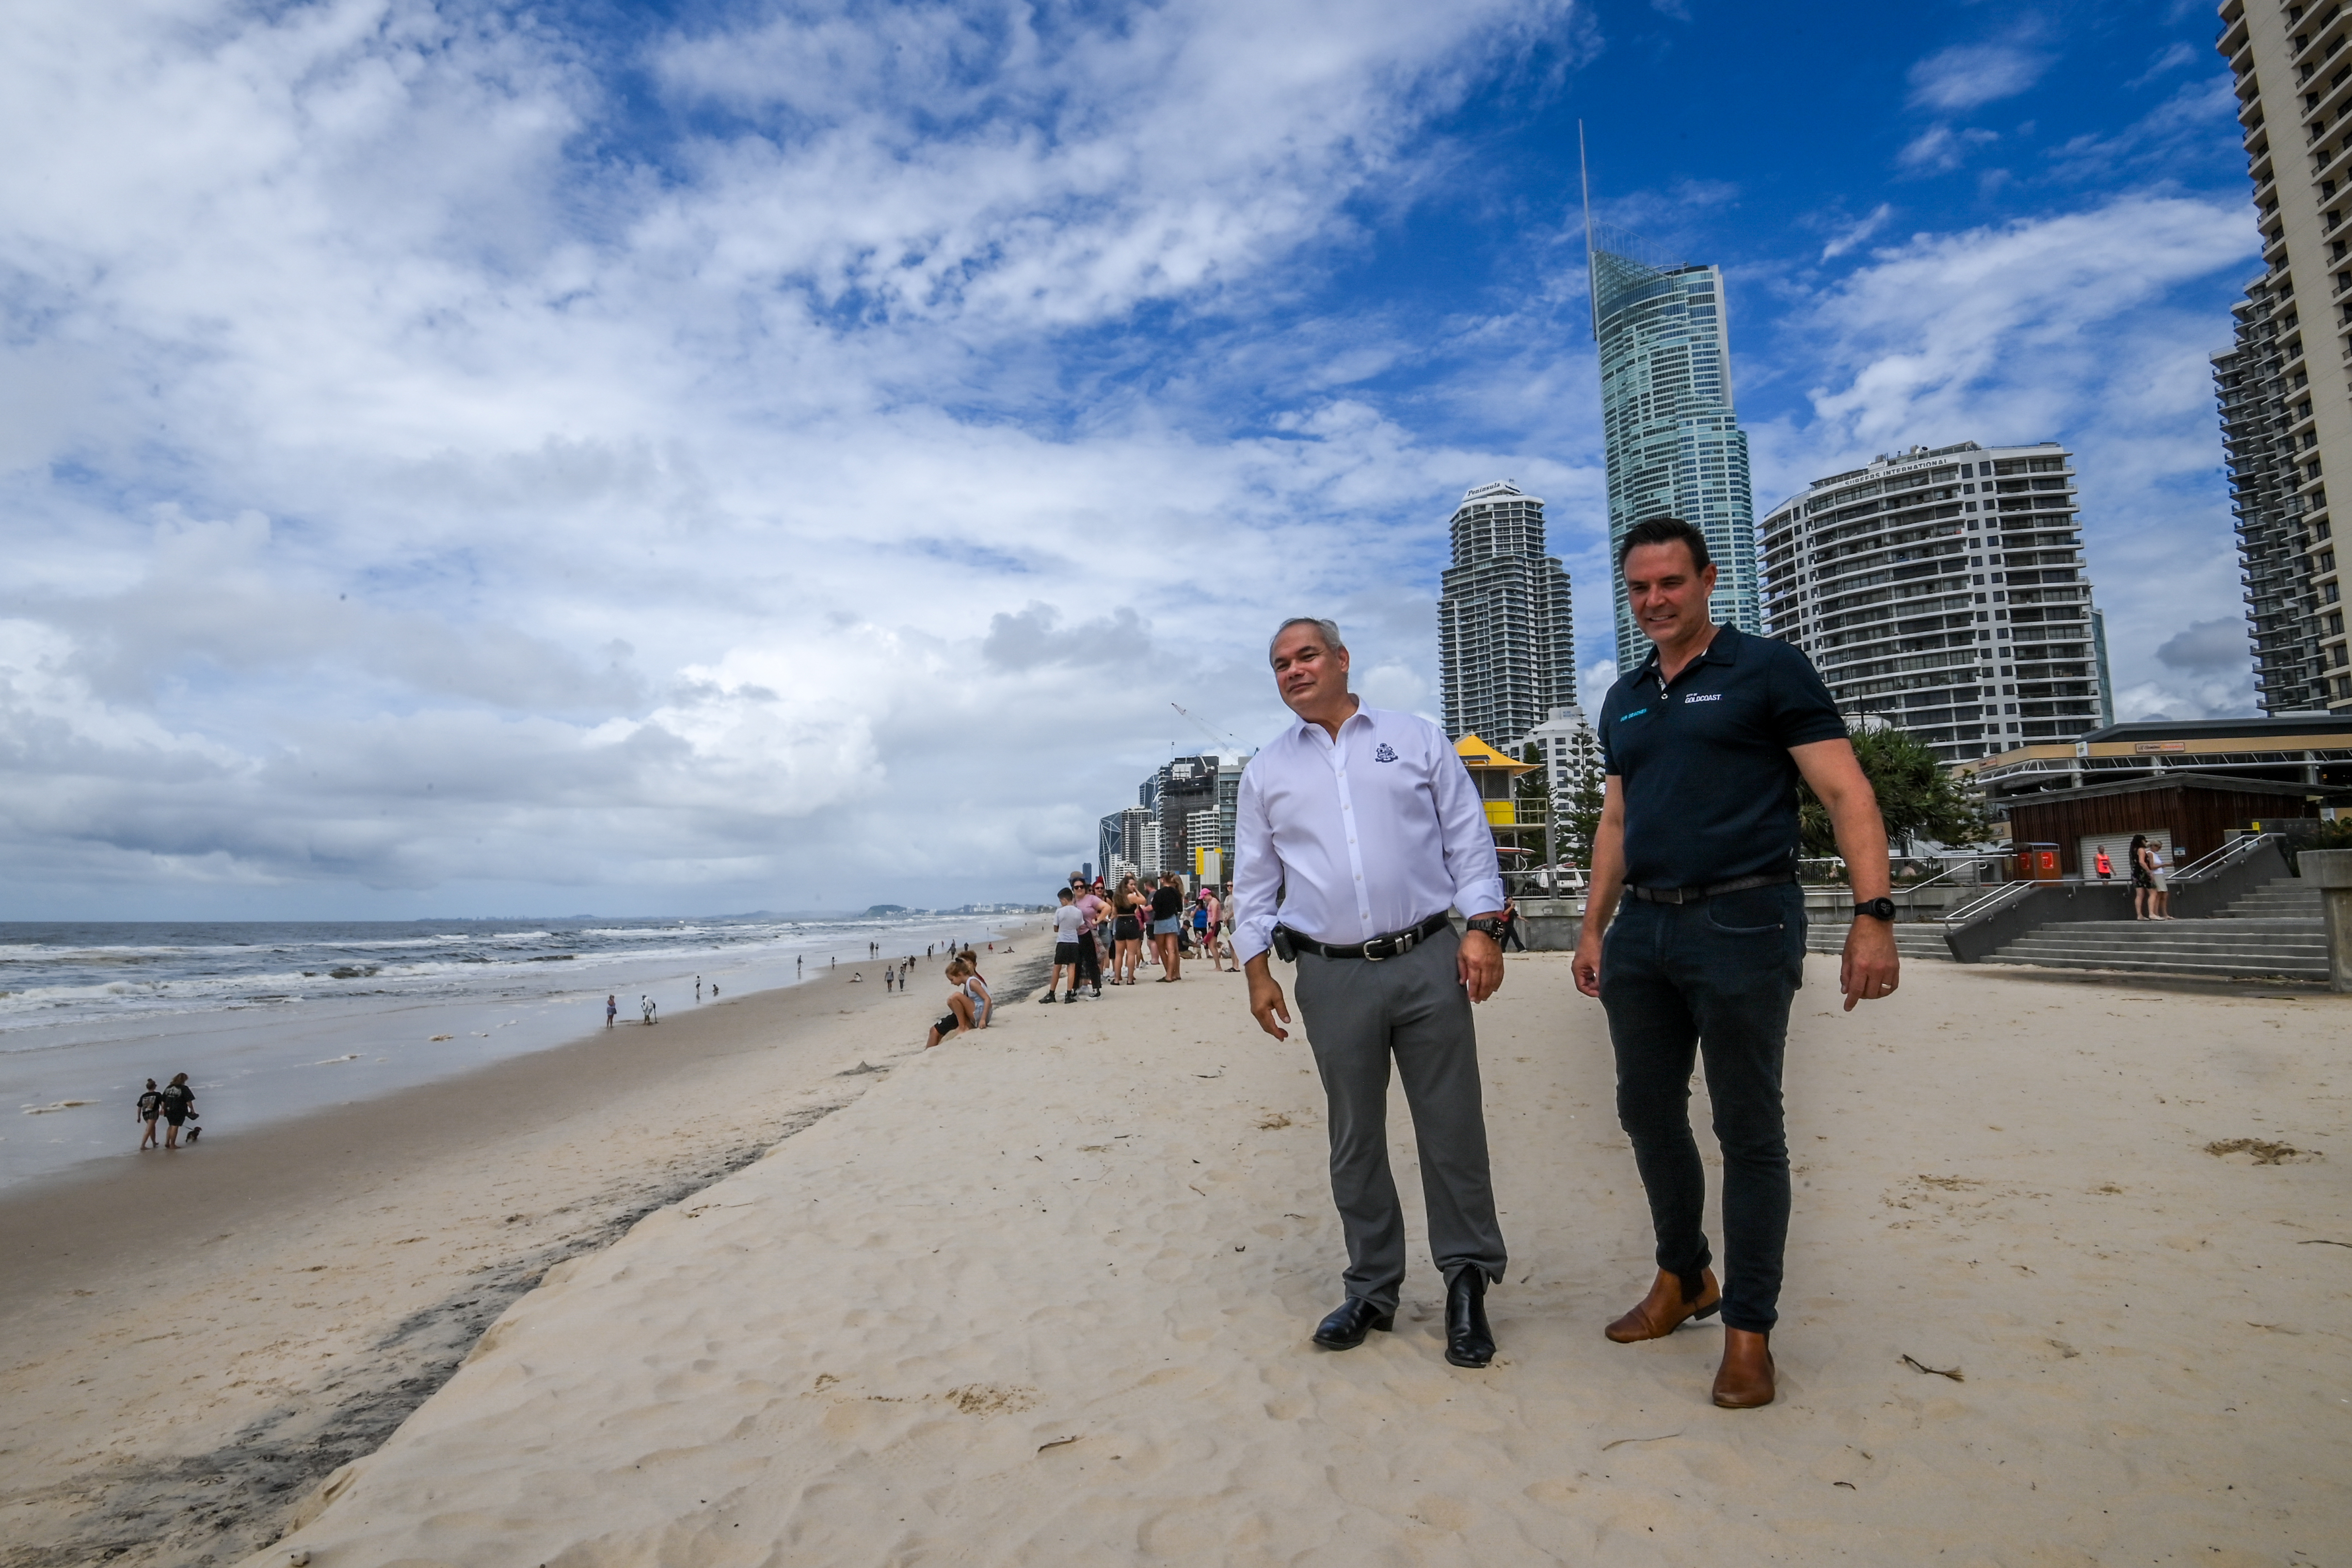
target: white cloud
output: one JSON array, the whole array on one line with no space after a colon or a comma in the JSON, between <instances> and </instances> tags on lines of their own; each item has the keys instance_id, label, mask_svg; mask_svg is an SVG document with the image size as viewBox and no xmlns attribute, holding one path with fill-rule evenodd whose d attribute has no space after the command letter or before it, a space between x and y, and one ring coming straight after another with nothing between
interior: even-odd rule
<instances>
[{"instance_id":1,"label":"white cloud","mask_svg":"<svg viewBox=\"0 0 2352 1568\"><path fill-rule=\"evenodd\" d=\"M2179 668L2157 651L2186 626L2209 620L2212 605L2236 603L2234 543L2216 471L2221 457L2205 358L2215 349L2216 321L2177 299L2252 259L2252 233L2237 201L2140 195L2043 218L1912 239L1883 249L1780 325L1782 335L1811 342L1827 374L1811 397L1816 419L1806 427L1751 426L1759 502L1793 493L1811 479L1914 444L2062 442L2077 454L2089 565L2108 618L2112 659L2119 687L2174 714L2248 710L2252 691L2246 664Z\"/></svg>"},{"instance_id":2,"label":"white cloud","mask_svg":"<svg viewBox=\"0 0 2352 1568\"><path fill-rule=\"evenodd\" d=\"M2174 40L2155 55L2145 71L2127 85L2137 88L2170 71L2210 60L2211 56L2183 40Z\"/></svg>"},{"instance_id":3,"label":"white cloud","mask_svg":"<svg viewBox=\"0 0 2352 1568\"><path fill-rule=\"evenodd\" d=\"M1948 124L1937 123L1906 144L1897 154L1897 163L1913 174L1944 173L1958 168L1965 161L1969 149L1999 141L1997 133L1978 128L1955 129Z\"/></svg>"},{"instance_id":4,"label":"white cloud","mask_svg":"<svg viewBox=\"0 0 2352 1568\"><path fill-rule=\"evenodd\" d=\"M1468 479L1499 468L1591 489L1580 470L1428 445L1366 404L1310 390L1230 437L1213 385L1073 394L1055 344L1150 306L1239 308L1303 247L1348 243L1349 201L1412 184L1420 127L1567 13L1565 7L1199 0L1097 22L997 8L775 7L749 27L677 31L640 64L701 132L671 147L612 147L603 78L539 24L398 0L338 0L292 10L127 0L21 16L0 69L0 137L36 154L0 162L0 484L17 592L0 647L0 841L18 907L121 913L256 889L311 910L789 905L820 889L918 903L1004 893L1091 850L1093 824L1170 745L1198 746L1165 705L1172 698L1248 737L1277 721L1260 653L1269 619L1301 605L1349 616L1365 662L1402 697L1427 658L1428 605L1381 585L1422 581L1433 513ZM1324 368L1283 384L1329 387L1375 372L1398 351L1373 328L1282 348Z\"/></svg>"},{"instance_id":5,"label":"white cloud","mask_svg":"<svg viewBox=\"0 0 2352 1568\"><path fill-rule=\"evenodd\" d=\"M1844 227L1822 248L1820 259L1826 261L1848 253L1866 241L1881 229L1893 213L1892 204L1881 203L1865 217Z\"/></svg>"},{"instance_id":6,"label":"white cloud","mask_svg":"<svg viewBox=\"0 0 2352 1568\"><path fill-rule=\"evenodd\" d=\"M1915 106L1944 112L1962 111L2022 93L2033 86L2053 62L2050 57L2012 45L1979 45L1948 47L1916 63L1909 72L1910 101Z\"/></svg>"}]
</instances>

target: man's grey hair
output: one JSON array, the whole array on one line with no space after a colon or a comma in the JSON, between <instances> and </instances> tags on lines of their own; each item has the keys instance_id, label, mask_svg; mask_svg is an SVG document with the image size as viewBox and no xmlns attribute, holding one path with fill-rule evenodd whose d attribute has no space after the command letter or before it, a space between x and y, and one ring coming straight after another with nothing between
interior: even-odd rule
<instances>
[{"instance_id":1,"label":"man's grey hair","mask_svg":"<svg viewBox=\"0 0 2352 1568\"><path fill-rule=\"evenodd\" d=\"M1347 648L1336 622L1330 619L1307 616L1295 616L1282 622L1269 641L1268 658L1271 664L1275 646L1287 630L1299 626L1315 626L1327 649L1333 652L1344 652Z\"/></svg>"}]
</instances>

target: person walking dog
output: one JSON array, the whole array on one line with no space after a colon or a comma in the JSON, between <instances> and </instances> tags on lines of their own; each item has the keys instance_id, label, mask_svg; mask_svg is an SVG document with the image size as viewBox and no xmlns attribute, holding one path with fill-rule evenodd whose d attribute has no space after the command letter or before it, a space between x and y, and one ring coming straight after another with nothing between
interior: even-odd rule
<instances>
[{"instance_id":1,"label":"person walking dog","mask_svg":"<svg viewBox=\"0 0 2352 1568\"><path fill-rule=\"evenodd\" d=\"M1496 991L1505 967L1497 945L1504 894L1493 840L1475 786L1441 729L1418 716L1366 707L1349 689L1349 654L1332 621L1294 617L1278 627L1268 652L1279 695L1299 721L1255 754L1238 786L1234 949L1244 967L1251 1011L1266 1034L1286 1040L1290 1015L1268 953L1296 961L1297 1004L1328 1103L1331 1186L1346 1239L1345 1300L1314 1331L1315 1344L1340 1352L1392 1327L1406 1268L1404 1220L1388 1156L1385 1116L1391 1060L1404 1089L1418 1142L1431 1251L1446 1282L1446 1360L1460 1367L1486 1367L1496 1351L1483 1299L1507 1264L1492 1189L1472 1008ZM1454 907L1473 917L1458 938L1447 916Z\"/></svg>"}]
</instances>

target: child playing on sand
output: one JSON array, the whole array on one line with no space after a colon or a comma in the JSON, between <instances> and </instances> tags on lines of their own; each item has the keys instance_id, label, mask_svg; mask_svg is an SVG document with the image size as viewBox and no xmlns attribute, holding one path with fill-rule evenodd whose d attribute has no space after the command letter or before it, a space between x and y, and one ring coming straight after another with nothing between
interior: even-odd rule
<instances>
[{"instance_id":1,"label":"child playing on sand","mask_svg":"<svg viewBox=\"0 0 2352 1568\"><path fill-rule=\"evenodd\" d=\"M960 959L950 961L944 973L944 977L951 988L949 999L949 1011L930 1027L925 1048L934 1047L946 1037L951 1034L961 1036L975 1027L973 1001L963 986L970 972Z\"/></svg>"}]
</instances>

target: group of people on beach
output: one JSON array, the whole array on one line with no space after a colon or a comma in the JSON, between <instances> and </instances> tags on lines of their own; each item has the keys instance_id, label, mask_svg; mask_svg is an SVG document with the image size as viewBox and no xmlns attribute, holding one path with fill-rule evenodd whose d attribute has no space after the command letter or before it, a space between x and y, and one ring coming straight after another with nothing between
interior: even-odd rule
<instances>
[{"instance_id":1,"label":"group of people on beach","mask_svg":"<svg viewBox=\"0 0 2352 1568\"><path fill-rule=\"evenodd\" d=\"M1087 996L1100 998L1107 965L1111 985L1139 984L1139 967L1150 963L1162 971L1154 983L1180 982L1183 959L1188 952L1206 952L1216 970L1224 971L1232 959L1230 915L1217 888L1204 885L1187 897L1181 879L1172 872L1151 879L1125 874L1115 889L1107 889L1104 879L1074 873L1057 894L1059 906L1055 912L1055 950L1051 979L1040 1003L1076 1003L1084 985Z\"/></svg>"},{"instance_id":2,"label":"group of people on beach","mask_svg":"<svg viewBox=\"0 0 2352 1568\"><path fill-rule=\"evenodd\" d=\"M155 1079L146 1079L145 1087L136 1102L136 1117L142 1129L139 1152L152 1147L172 1151L179 1148L182 1131L184 1126L189 1145L194 1145L200 1135L194 1093L185 1072L175 1074L167 1085L159 1089ZM165 1127L159 1141L159 1122Z\"/></svg>"}]
</instances>

